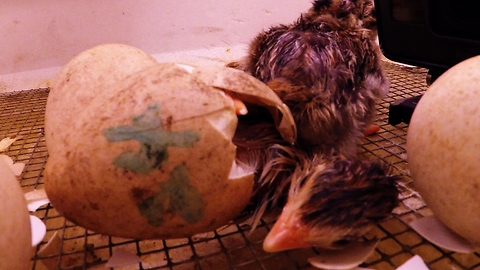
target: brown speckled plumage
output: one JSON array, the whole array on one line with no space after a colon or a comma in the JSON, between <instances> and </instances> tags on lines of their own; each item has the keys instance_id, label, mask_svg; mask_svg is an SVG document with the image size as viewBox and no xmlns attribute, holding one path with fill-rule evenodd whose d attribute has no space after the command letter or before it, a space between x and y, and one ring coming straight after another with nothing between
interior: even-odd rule
<instances>
[{"instance_id":1,"label":"brown speckled plumage","mask_svg":"<svg viewBox=\"0 0 480 270\"><path fill-rule=\"evenodd\" d=\"M329 161L316 158L303 163L294 172L291 177L296 180L291 182L287 203L282 214L288 216L290 220L297 220L308 234L307 241L311 241L310 245L326 248L336 248L352 240L359 240L378 223L388 217L398 202L398 190L396 184L400 177L390 175L388 167L383 162L370 160L350 159L337 157Z\"/></svg>"},{"instance_id":2,"label":"brown speckled plumage","mask_svg":"<svg viewBox=\"0 0 480 270\"><path fill-rule=\"evenodd\" d=\"M389 88L389 84L384 75L380 59L380 51L374 37L376 32L363 27L364 21L372 24L372 17L363 17L373 13L364 11L365 0L359 1L324 0L314 2L314 7L300 16L298 20L292 24L275 26L257 36L251 44L247 57L240 63L240 67L270 86L289 107L295 119L299 134L299 145L320 147L324 149L333 149L346 156L353 156L365 128L373 120L376 99L385 96ZM363 21L359 18L357 13L362 13Z\"/></svg>"},{"instance_id":3,"label":"brown speckled plumage","mask_svg":"<svg viewBox=\"0 0 480 270\"><path fill-rule=\"evenodd\" d=\"M285 143L278 134L273 124L263 123L252 124L251 119L247 122L241 118L240 123L249 125L249 129L243 129L245 133L237 133L233 141L238 145L237 154L237 161L246 163L256 168L257 172L255 185L250 206L245 209L243 216L254 215L253 228L257 225L262 215L273 209L284 208L282 215L288 215L290 221L300 225L308 235L307 239L299 239L299 244L329 248L337 248L344 242L359 239L375 225L389 216L391 212L398 202L398 194L397 183L400 177L390 175L389 167L381 161L360 159L360 157L350 158L313 151ZM255 140L258 135L262 140Z\"/></svg>"}]
</instances>

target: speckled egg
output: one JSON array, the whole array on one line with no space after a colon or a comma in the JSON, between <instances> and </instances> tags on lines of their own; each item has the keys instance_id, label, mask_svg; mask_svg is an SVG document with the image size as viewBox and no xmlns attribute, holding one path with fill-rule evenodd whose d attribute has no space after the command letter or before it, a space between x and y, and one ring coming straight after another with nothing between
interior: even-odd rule
<instances>
[{"instance_id":1,"label":"speckled egg","mask_svg":"<svg viewBox=\"0 0 480 270\"><path fill-rule=\"evenodd\" d=\"M428 89L417 105L411 120L407 136L408 165L416 188L437 218L456 233L476 244L480 244L480 97L480 55L464 61L451 68L436 80Z\"/></svg>"}]
</instances>

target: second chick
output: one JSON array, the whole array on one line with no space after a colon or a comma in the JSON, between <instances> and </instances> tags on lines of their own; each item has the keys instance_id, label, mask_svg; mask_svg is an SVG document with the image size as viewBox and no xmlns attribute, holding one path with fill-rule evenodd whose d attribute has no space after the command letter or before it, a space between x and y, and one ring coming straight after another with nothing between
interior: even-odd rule
<instances>
[{"instance_id":1,"label":"second chick","mask_svg":"<svg viewBox=\"0 0 480 270\"><path fill-rule=\"evenodd\" d=\"M288 105L295 119L298 131L298 144L315 147L324 152L332 150L346 156L354 156L365 129L373 121L376 100L387 95L389 88L389 83L384 74L379 46L375 42L376 32L371 0L315 0L311 9L304 13L292 24L275 26L257 35L251 44L246 58L239 63L239 68L251 74L265 83ZM364 28L364 24L369 25L371 29Z\"/></svg>"}]
</instances>

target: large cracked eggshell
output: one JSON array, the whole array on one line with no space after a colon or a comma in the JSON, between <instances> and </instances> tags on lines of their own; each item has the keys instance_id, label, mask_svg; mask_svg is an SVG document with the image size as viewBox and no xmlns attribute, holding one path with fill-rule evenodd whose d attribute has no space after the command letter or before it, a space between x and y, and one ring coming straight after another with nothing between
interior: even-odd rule
<instances>
[{"instance_id":1,"label":"large cracked eggshell","mask_svg":"<svg viewBox=\"0 0 480 270\"><path fill-rule=\"evenodd\" d=\"M235 131L237 120L232 100L222 91L213 88L198 80L183 68L173 64L160 64L132 75L107 89L104 94L90 103L78 117L65 138L66 144L58 148L63 158L47 162L45 188L49 198L56 209L67 218L84 227L103 234L140 239L187 237L197 233L215 229L231 220L245 207L249 200L253 185L253 172L237 166L234 162L236 148L231 141Z\"/></svg>"},{"instance_id":2,"label":"large cracked eggshell","mask_svg":"<svg viewBox=\"0 0 480 270\"><path fill-rule=\"evenodd\" d=\"M57 77L51 91L56 98L48 98L46 116L46 137L49 154L45 172L45 189L53 207L68 219L90 230L109 235L137 239L174 238L190 236L215 229L227 223L239 214L249 202L253 186L254 173L252 168L243 167L235 163L236 147L232 142L238 121L232 97L266 107L272 115L278 130L286 141L293 142L296 137L296 128L290 111L269 87L244 72L224 67L208 68L198 68L171 63L155 63L149 56L135 48L112 45L105 45L88 50L72 60ZM127 68L120 64L116 56L129 64ZM103 71L103 75L96 75L94 71Z\"/></svg>"}]
</instances>

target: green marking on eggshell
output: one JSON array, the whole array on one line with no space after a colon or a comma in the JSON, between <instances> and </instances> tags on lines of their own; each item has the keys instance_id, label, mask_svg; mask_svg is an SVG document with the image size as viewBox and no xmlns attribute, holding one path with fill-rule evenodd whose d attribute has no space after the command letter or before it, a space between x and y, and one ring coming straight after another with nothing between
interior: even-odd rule
<instances>
[{"instance_id":1,"label":"green marking on eggshell","mask_svg":"<svg viewBox=\"0 0 480 270\"><path fill-rule=\"evenodd\" d=\"M156 194L143 200L138 206L141 215L147 218L149 224L156 227L161 226L164 221L164 215L167 213L175 213L181 216L187 223L192 224L202 220L204 216L205 203L200 192L195 187L191 185L187 167L184 165L179 165L173 169L167 182L160 184L160 191Z\"/></svg>"},{"instance_id":2,"label":"green marking on eggshell","mask_svg":"<svg viewBox=\"0 0 480 270\"><path fill-rule=\"evenodd\" d=\"M155 104L148 107L145 112L139 115L132 117L131 126L121 126L109 128L102 132L109 142L118 142L130 140L135 140L139 142L141 146L140 152L125 152L114 159L113 163L116 167L123 168L127 170L143 174L147 174L159 168L168 158L168 147L191 147L201 138L198 133L189 130L181 132L175 132L163 129L162 121L159 116L160 104Z\"/></svg>"}]
</instances>

